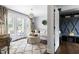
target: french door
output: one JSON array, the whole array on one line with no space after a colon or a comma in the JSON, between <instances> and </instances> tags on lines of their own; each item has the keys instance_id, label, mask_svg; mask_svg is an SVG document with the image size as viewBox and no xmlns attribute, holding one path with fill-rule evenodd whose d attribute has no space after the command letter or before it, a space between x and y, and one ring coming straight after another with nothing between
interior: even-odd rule
<instances>
[{"instance_id":1,"label":"french door","mask_svg":"<svg viewBox=\"0 0 79 59\"><path fill-rule=\"evenodd\" d=\"M8 32L10 35L12 39L12 41L19 39L23 37L27 36L28 33L27 33L29 29L30 24L29 26L30 23L29 22L29 18L26 16L16 12L12 11L9 10L8 13Z\"/></svg>"}]
</instances>

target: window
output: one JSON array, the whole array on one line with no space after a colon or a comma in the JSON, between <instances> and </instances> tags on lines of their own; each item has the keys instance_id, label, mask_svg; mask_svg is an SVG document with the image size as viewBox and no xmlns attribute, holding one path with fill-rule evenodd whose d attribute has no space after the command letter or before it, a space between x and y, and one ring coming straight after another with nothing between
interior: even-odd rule
<instances>
[{"instance_id":1,"label":"window","mask_svg":"<svg viewBox=\"0 0 79 59\"><path fill-rule=\"evenodd\" d=\"M17 31L18 35L22 35L24 32L24 19L22 18L18 18L17 21Z\"/></svg>"},{"instance_id":2,"label":"window","mask_svg":"<svg viewBox=\"0 0 79 59\"><path fill-rule=\"evenodd\" d=\"M13 41L22 37L24 37L28 35L30 31L30 22L29 18L25 15L19 13L9 10L8 11L8 32L10 35Z\"/></svg>"},{"instance_id":3,"label":"window","mask_svg":"<svg viewBox=\"0 0 79 59\"><path fill-rule=\"evenodd\" d=\"M8 33L10 34L14 34L14 18L11 14L10 12L8 15Z\"/></svg>"}]
</instances>

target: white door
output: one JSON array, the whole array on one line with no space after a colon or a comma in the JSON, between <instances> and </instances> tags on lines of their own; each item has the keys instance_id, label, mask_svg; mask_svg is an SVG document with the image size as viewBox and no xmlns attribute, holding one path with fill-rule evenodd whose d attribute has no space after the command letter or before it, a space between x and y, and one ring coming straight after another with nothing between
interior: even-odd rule
<instances>
[{"instance_id":1,"label":"white door","mask_svg":"<svg viewBox=\"0 0 79 59\"><path fill-rule=\"evenodd\" d=\"M55 15L54 13L54 21L55 19L54 23L55 21L54 27L55 25L54 31L55 29L55 53L59 46L59 12L57 8L55 8L55 13L54 11Z\"/></svg>"}]
</instances>

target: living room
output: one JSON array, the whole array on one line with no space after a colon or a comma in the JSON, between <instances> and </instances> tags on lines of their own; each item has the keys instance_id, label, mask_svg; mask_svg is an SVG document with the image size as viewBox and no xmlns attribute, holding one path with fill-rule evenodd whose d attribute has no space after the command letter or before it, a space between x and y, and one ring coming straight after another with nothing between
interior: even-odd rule
<instances>
[{"instance_id":1,"label":"living room","mask_svg":"<svg viewBox=\"0 0 79 59\"><path fill-rule=\"evenodd\" d=\"M7 53L6 51L7 49L8 53L15 54L25 54L23 53L30 54L36 54L45 53L47 45L47 6L45 5L32 5L28 6L24 5L25 6L17 5L2 5L0 6L1 10L0 8L1 13L0 11L1 21L0 19L1 24L0 29L1 39L3 39L5 40L0 42L4 42L4 44L0 43L2 44L0 44L1 48L0 47L1 52L0 53ZM8 40L8 44L6 44L5 45L5 41L7 41L4 39L10 39ZM8 37L9 38L6 38L6 34ZM6 46L8 46L8 48L4 46L8 45Z\"/></svg>"}]
</instances>

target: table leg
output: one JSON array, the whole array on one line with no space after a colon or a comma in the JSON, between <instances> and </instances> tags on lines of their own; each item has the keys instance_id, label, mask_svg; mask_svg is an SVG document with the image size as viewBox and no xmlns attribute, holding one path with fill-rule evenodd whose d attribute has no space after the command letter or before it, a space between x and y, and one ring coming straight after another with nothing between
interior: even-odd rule
<instances>
[{"instance_id":1,"label":"table leg","mask_svg":"<svg viewBox=\"0 0 79 59\"><path fill-rule=\"evenodd\" d=\"M0 55L1 53L1 48L0 50Z\"/></svg>"},{"instance_id":2,"label":"table leg","mask_svg":"<svg viewBox=\"0 0 79 59\"><path fill-rule=\"evenodd\" d=\"M9 45L7 49L8 53L9 55Z\"/></svg>"}]
</instances>

